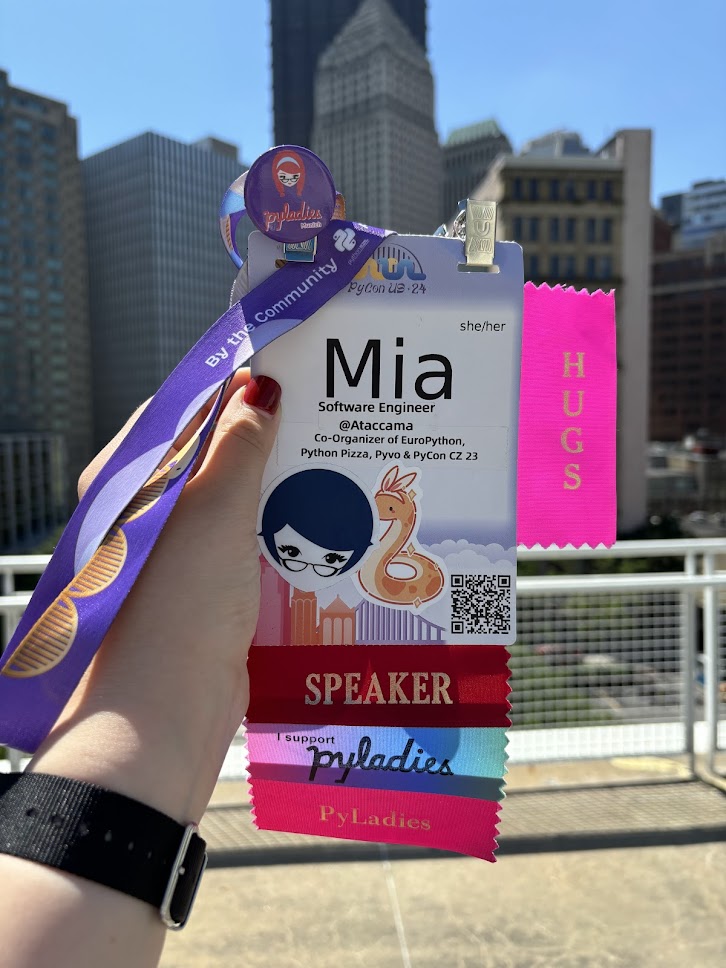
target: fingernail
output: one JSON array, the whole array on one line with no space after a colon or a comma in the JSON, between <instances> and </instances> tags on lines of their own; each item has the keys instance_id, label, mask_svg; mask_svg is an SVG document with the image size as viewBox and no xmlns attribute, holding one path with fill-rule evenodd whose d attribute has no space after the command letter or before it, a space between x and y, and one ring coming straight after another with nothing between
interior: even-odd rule
<instances>
[{"instance_id":1,"label":"fingernail","mask_svg":"<svg viewBox=\"0 0 726 968\"><path fill-rule=\"evenodd\" d=\"M276 413L280 403L281 395L281 387L274 379L263 375L251 378L245 389L244 402L248 405L272 415Z\"/></svg>"}]
</instances>

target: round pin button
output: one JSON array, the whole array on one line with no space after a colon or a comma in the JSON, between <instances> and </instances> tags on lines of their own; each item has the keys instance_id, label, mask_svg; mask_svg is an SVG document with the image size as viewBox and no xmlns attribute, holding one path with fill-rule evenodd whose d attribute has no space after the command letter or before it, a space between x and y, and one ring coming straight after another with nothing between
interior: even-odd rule
<instances>
[{"instance_id":1,"label":"round pin button","mask_svg":"<svg viewBox=\"0 0 726 968\"><path fill-rule=\"evenodd\" d=\"M336 193L331 173L322 160L310 150L303 147L284 145L268 150L253 163L244 182L244 197L247 213L254 224L264 234L277 241L291 243L308 241L328 225L333 216L336 202Z\"/></svg>"}]
</instances>

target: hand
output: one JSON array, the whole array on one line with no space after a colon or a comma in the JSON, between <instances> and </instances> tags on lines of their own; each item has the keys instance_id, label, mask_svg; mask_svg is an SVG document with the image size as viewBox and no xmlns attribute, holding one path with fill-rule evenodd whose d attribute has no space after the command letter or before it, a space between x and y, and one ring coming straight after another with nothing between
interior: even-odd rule
<instances>
[{"instance_id":1,"label":"hand","mask_svg":"<svg viewBox=\"0 0 726 968\"><path fill-rule=\"evenodd\" d=\"M249 371L239 371L229 388L202 464L187 484L136 583L122 607L90 669L65 712L32 762L32 770L57 773L61 755L64 774L107 786L148 803L184 822L199 820L209 800L225 754L246 710L248 698L246 659L259 611L259 551L256 528L261 479L277 428L278 385L265 377L250 382ZM138 416L138 412L83 473L79 487L81 495ZM202 414L176 443L181 448L202 421Z\"/></svg>"},{"instance_id":2,"label":"hand","mask_svg":"<svg viewBox=\"0 0 726 968\"><path fill-rule=\"evenodd\" d=\"M244 715L248 699L246 657L256 625L259 603L259 549L255 530L262 475L277 430L280 389L275 381L240 371L230 385L208 447L193 478L188 481L151 554L90 667L50 735L31 762L30 769L99 784L153 806L184 824L200 819L213 790L223 758ZM12 856L0 855L0 903L5 914L0 968L125 968L129 965L152 966L158 962L166 933L157 911L143 902L99 884ZM79 488L83 492L130 426L133 419L83 473ZM199 425L201 417L176 444L181 447Z\"/></svg>"}]
</instances>

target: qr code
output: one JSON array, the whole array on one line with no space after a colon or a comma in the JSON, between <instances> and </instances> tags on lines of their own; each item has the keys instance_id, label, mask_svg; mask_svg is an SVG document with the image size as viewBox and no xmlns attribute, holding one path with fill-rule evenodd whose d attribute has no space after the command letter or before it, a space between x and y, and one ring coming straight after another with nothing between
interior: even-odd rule
<instances>
[{"instance_id":1,"label":"qr code","mask_svg":"<svg viewBox=\"0 0 726 968\"><path fill-rule=\"evenodd\" d=\"M510 633L512 624L512 583L510 575L451 574L452 611L451 620L451 634L499 635Z\"/></svg>"}]
</instances>

